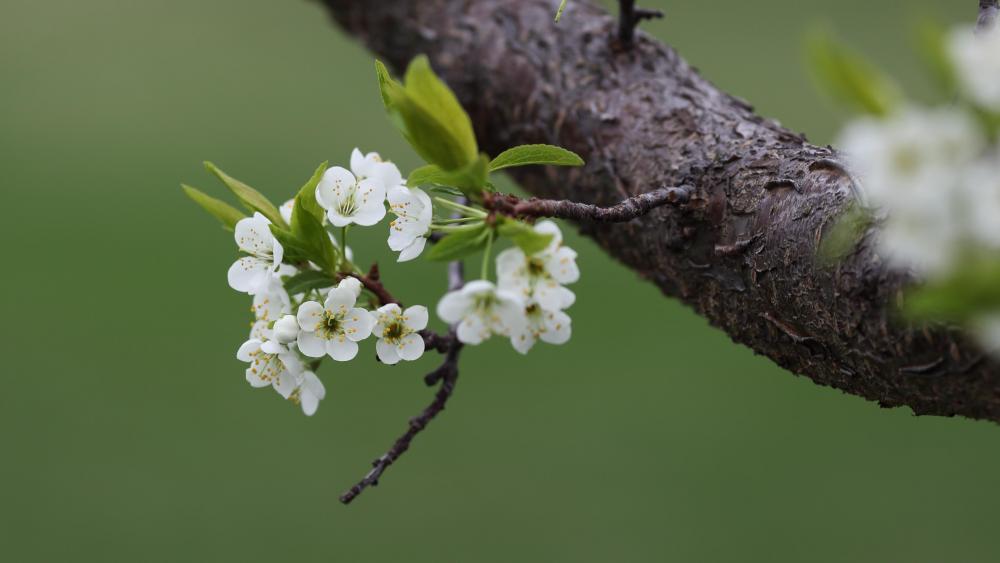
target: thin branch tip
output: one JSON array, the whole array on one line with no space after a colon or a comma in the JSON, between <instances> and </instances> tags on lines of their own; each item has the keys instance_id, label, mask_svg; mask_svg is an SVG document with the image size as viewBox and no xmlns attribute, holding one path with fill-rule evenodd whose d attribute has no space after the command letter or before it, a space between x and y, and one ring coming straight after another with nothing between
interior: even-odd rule
<instances>
[{"instance_id":1,"label":"thin branch tip","mask_svg":"<svg viewBox=\"0 0 1000 563\"><path fill-rule=\"evenodd\" d=\"M658 10L639 8L635 7L635 0L619 0L619 22L617 38L621 45L626 48L630 48L634 40L634 32L637 27L643 20L652 19L658 19L664 17L664 13Z\"/></svg>"}]
</instances>

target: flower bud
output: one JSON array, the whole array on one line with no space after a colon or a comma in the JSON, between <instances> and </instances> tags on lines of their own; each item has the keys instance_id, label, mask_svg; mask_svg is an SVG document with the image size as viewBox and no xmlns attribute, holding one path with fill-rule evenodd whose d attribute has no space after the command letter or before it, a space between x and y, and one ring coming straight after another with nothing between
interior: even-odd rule
<instances>
[{"instance_id":1,"label":"flower bud","mask_svg":"<svg viewBox=\"0 0 1000 563\"><path fill-rule=\"evenodd\" d=\"M339 283L338 288L346 288L351 290L354 294L356 298L361 295L362 288L362 284L357 278L351 277L346 277Z\"/></svg>"},{"instance_id":2,"label":"flower bud","mask_svg":"<svg viewBox=\"0 0 1000 563\"><path fill-rule=\"evenodd\" d=\"M274 323L273 332L274 339L283 344L291 343L297 339L299 331L299 325L294 315L285 315Z\"/></svg>"}]
</instances>

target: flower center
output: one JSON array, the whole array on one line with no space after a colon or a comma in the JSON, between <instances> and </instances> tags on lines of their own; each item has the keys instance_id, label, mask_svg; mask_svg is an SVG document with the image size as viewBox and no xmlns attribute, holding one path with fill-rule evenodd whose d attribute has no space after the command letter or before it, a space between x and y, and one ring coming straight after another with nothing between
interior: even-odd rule
<instances>
[{"instance_id":1,"label":"flower center","mask_svg":"<svg viewBox=\"0 0 1000 563\"><path fill-rule=\"evenodd\" d=\"M406 327L398 319L386 325L383 334L383 339L395 343L406 334Z\"/></svg>"},{"instance_id":2,"label":"flower center","mask_svg":"<svg viewBox=\"0 0 1000 563\"><path fill-rule=\"evenodd\" d=\"M542 276L545 272L545 265L543 261L537 258L530 258L527 263L527 268L529 275L534 276Z\"/></svg>"},{"instance_id":3,"label":"flower center","mask_svg":"<svg viewBox=\"0 0 1000 563\"><path fill-rule=\"evenodd\" d=\"M338 210L341 215L346 217L351 216L356 212L358 207L356 193L356 185L348 190L347 196L339 201Z\"/></svg>"},{"instance_id":4,"label":"flower center","mask_svg":"<svg viewBox=\"0 0 1000 563\"><path fill-rule=\"evenodd\" d=\"M339 334L342 330L343 323L339 315L325 313L320 325L319 330L325 338L329 339Z\"/></svg>"}]
</instances>

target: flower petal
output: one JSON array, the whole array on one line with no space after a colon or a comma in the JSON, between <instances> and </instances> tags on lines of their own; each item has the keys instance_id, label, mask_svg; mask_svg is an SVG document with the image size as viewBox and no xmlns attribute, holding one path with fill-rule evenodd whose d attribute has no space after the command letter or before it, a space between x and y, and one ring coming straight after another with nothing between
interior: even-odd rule
<instances>
[{"instance_id":1,"label":"flower petal","mask_svg":"<svg viewBox=\"0 0 1000 563\"><path fill-rule=\"evenodd\" d=\"M348 361L356 357L359 348L356 342L341 336L326 341L326 352L332 358L337 361Z\"/></svg>"},{"instance_id":2,"label":"flower petal","mask_svg":"<svg viewBox=\"0 0 1000 563\"><path fill-rule=\"evenodd\" d=\"M271 265L255 257L249 256L238 259L229 269L227 275L228 284L235 290L253 295L267 286L269 279Z\"/></svg>"},{"instance_id":3,"label":"flower petal","mask_svg":"<svg viewBox=\"0 0 1000 563\"><path fill-rule=\"evenodd\" d=\"M351 172L339 166L334 166L325 171L319 183L317 184L315 196L317 201L322 208L333 211L332 210L338 207L342 199L348 196L353 189L356 183L356 178Z\"/></svg>"},{"instance_id":4,"label":"flower petal","mask_svg":"<svg viewBox=\"0 0 1000 563\"><path fill-rule=\"evenodd\" d=\"M422 336L414 332L403 337L397 348L398 354L403 360L412 361L421 357L425 350L425 344Z\"/></svg>"},{"instance_id":5,"label":"flower petal","mask_svg":"<svg viewBox=\"0 0 1000 563\"><path fill-rule=\"evenodd\" d=\"M427 308L421 305L416 305L409 307L403 312L404 322L406 327L414 331L419 331L425 329L428 323L429 315Z\"/></svg>"},{"instance_id":6,"label":"flower petal","mask_svg":"<svg viewBox=\"0 0 1000 563\"><path fill-rule=\"evenodd\" d=\"M546 261L546 268L553 279L562 284L566 284L573 283L579 280L580 273L576 261L577 253L573 250L567 247L560 247L556 252L552 253Z\"/></svg>"},{"instance_id":7,"label":"flower petal","mask_svg":"<svg viewBox=\"0 0 1000 563\"><path fill-rule=\"evenodd\" d=\"M343 331L346 337L351 340L356 342L368 338L371 334L375 321L371 313L364 309L360 308L352 308L347 313L343 320Z\"/></svg>"},{"instance_id":8,"label":"flower petal","mask_svg":"<svg viewBox=\"0 0 1000 563\"><path fill-rule=\"evenodd\" d=\"M532 348L536 341L535 335L529 329L522 329L512 333L510 338L511 343L515 350L522 354L526 354Z\"/></svg>"},{"instance_id":9,"label":"flower petal","mask_svg":"<svg viewBox=\"0 0 1000 563\"><path fill-rule=\"evenodd\" d=\"M313 332L322 325L324 312L324 307L317 302L313 301L309 301L300 305L296 316L299 325L302 331L309 332Z\"/></svg>"},{"instance_id":10,"label":"flower petal","mask_svg":"<svg viewBox=\"0 0 1000 563\"><path fill-rule=\"evenodd\" d=\"M350 286L338 286L330 291L325 301L324 305L327 311L336 313L345 312L354 306L356 301L356 296L353 290Z\"/></svg>"},{"instance_id":11,"label":"flower petal","mask_svg":"<svg viewBox=\"0 0 1000 563\"><path fill-rule=\"evenodd\" d=\"M314 333L303 331L298 334L297 342L298 348L301 353L312 358L322 358L326 353L326 341Z\"/></svg>"},{"instance_id":12,"label":"flower petal","mask_svg":"<svg viewBox=\"0 0 1000 563\"><path fill-rule=\"evenodd\" d=\"M462 290L456 290L448 293L438 302L436 310L438 317L447 323L452 324L460 321L472 305L472 298Z\"/></svg>"},{"instance_id":13,"label":"flower petal","mask_svg":"<svg viewBox=\"0 0 1000 563\"><path fill-rule=\"evenodd\" d=\"M236 356L239 361L245 362L249 362L253 361L253 357L260 349L262 341L257 339L250 339L242 344L238 350Z\"/></svg>"},{"instance_id":14,"label":"flower petal","mask_svg":"<svg viewBox=\"0 0 1000 563\"><path fill-rule=\"evenodd\" d=\"M399 362L400 358L395 345L383 339L379 339L376 343L376 350L379 360L383 363L389 365L393 365Z\"/></svg>"},{"instance_id":15,"label":"flower petal","mask_svg":"<svg viewBox=\"0 0 1000 563\"><path fill-rule=\"evenodd\" d=\"M274 240L269 227L270 220L256 212L253 217L244 218L238 221L234 228L234 238L240 250L256 256L270 255Z\"/></svg>"},{"instance_id":16,"label":"flower petal","mask_svg":"<svg viewBox=\"0 0 1000 563\"><path fill-rule=\"evenodd\" d=\"M571 336L571 318L565 313L561 311L544 311L545 319L545 329L540 335L540 339L547 343L559 345L563 344L569 340Z\"/></svg>"},{"instance_id":17,"label":"flower petal","mask_svg":"<svg viewBox=\"0 0 1000 563\"><path fill-rule=\"evenodd\" d=\"M463 343L473 345L477 345L490 336L490 331L480 317L474 315L470 315L462 320L458 325L456 333L458 340Z\"/></svg>"},{"instance_id":18,"label":"flower petal","mask_svg":"<svg viewBox=\"0 0 1000 563\"><path fill-rule=\"evenodd\" d=\"M413 242L408 246L402 249L397 260L399 262L405 262L417 258L422 252L426 245L427 239L422 236L413 240Z\"/></svg>"}]
</instances>

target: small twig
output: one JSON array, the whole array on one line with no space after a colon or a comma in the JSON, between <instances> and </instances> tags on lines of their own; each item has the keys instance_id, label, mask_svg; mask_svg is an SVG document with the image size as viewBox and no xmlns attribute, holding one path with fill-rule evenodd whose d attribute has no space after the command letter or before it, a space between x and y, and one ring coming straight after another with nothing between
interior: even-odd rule
<instances>
[{"instance_id":1,"label":"small twig","mask_svg":"<svg viewBox=\"0 0 1000 563\"><path fill-rule=\"evenodd\" d=\"M618 204L610 207L603 207L564 200L550 200L534 198L523 200L511 195L495 193L487 194L484 200L484 206L491 211L510 216L524 218L549 217L576 220L585 220L601 222L626 222L641 216L653 209L665 205L682 205L690 200L690 187L669 187L658 189L629 198Z\"/></svg>"},{"instance_id":2,"label":"small twig","mask_svg":"<svg viewBox=\"0 0 1000 563\"><path fill-rule=\"evenodd\" d=\"M441 372L441 384L433 400L421 413L410 420L406 432L396 440L390 449L372 463L373 467L361 480L340 496L340 501L345 504L349 504L369 486L377 486L381 476L400 456L408 450L411 442L445 407L454 390L458 374L458 357L461 345L456 339L455 344L449 351L444 362L434 373Z\"/></svg>"},{"instance_id":3,"label":"small twig","mask_svg":"<svg viewBox=\"0 0 1000 563\"><path fill-rule=\"evenodd\" d=\"M380 280L380 273L377 263L373 263L367 275L355 273L343 273L341 277L351 276L357 278L362 284L367 289L378 299L380 305L384 305L392 303L401 304L388 290Z\"/></svg>"},{"instance_id":4,"label":"small twig","mask_svg":"<svg viewBox=\"0 0 1000 563\"><path fill-rule=\"evenodd\" d=\"M642 20L662 18L664 15L662 11L639 8L635 8L635 0L619 0L619 19L618 38L622 46L627 47L631 47L634 37L634 30Z\"/></svg>"},{"instance_id":5,"label":"small twig","mask_svg":"<svg viewBox=\"0 0 1000 563\"><path fill-rule=\"evenodd\" d=\"M345 505L350 503L368 487L377 485L382 474L408 449L413 439L443 410L454 391L458 376L458 361L462 345L455 333L456 327L452 326L448 335L442 336L427 330L421 332L428 348L435 349L445 354L445 359L439 367L425 376L424 381L429 386L442 382L432 402L418 415L410 420L407 431L396 440L390 449L372 463L373 467L361 480L340 496L340 501ZM461 288L464 283L463 262L454 260L448 264L448 290L453 291ZM373 277L379 286L377 265L373 267L366 278L371 282Z\"/></svg>"},{"instance_id":6,"label":"small twig","mask_svg":"<svg viewBox=\"0 0 1000 563\"><path fill-rule=\"evenodd\" d=\"M997 23L998 17L1000 14L1000 0L979 0L979 14L977 22L977 32L982 33L987 32L994 29Z\"/></svg>"}]
</instances>

